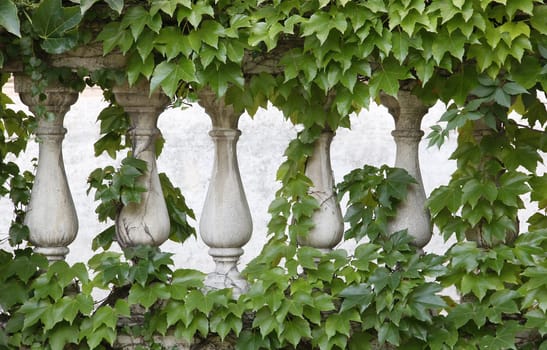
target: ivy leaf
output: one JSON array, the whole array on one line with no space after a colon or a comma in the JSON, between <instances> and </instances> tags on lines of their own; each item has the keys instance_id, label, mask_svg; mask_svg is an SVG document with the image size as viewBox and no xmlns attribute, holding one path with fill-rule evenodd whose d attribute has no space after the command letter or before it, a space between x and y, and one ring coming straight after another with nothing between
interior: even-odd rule
<instances>
[{"instance_id":1,"label":"ivy leaf","mask_svg":"<svg viewBox=\"0 0 547 350\"><path fill-rule=\"evenodd\" d=\"M330 32L332 26L331 23L331 17L325 12L320 11L314 13L307 22L303 22L301 26L303 29L302 36L306 37L312 35L314 33L319 40L321 44L324 44Z\"/></svg>"},{"instance_id":2,"label":"ivy leaf","mask_svg":"<svg viewBox=\"0 0 547 350\"><path fill-rule=\"evenodd\" d=\"M371 97L376 97L380 91L392 96L396 96L399 90L399 80L403 80L409 78L409 73L408 68L400 64L394 58L387 58L380 66L378 70L373 73L369 83Z\"/></svg>"},{"instance_id":3,"label":"ivy leaf","mask_svg":"<svg viewBox=\"0 0 547 350\"><path fill-rule=\"evenodd\" d=\"M483 274L477 275L471 274L467 274L462 277L461 284L461 290L463 294L467 294L471 291L479 300L479 301L483 299L486 294L487 290L500 290L504 288L502 281L496 276L486 276Z\"/></svg>"},{"instance_id":4,"label":"ivy leaf","mask_svg":"<svg viewBox=\"0 0 547 350\"><path fill-rule=\"evenodd\" d=\"M177 12L177 21L180 23L185 19L196 29L200 24L204 15L214 16L214 9L209 5L207 1L198 1L189 8L188 7L184 8L179 8Z\"/></svg>"},{"instance_id":5,"label":"ivy leaf","mask_svg":"<svg viewBox=\"0 0 547 350\"><path fill-rule=\"evenodd\" d=\"M78 336L80 329L75 325L60 324L48 333L49 343L52 349L65 349L65 344L72 343L78 344Z\"/></svg>"},{"instance_id":6,"label":"ivy leaf","mask_svg":"<svg viewBox=\"0 0 547 350\"><path fill-rule=\"evenodd\" d=\"M219 97L224 96L230 83L242 89L244 88L245 81L243 77L240 65L230 62L225 65L218 66L210 65L203 71L198 80L203 86L208 84Z\"/></svg>"},{"instance_id":7,"label":"ivy leaf","mask_svg":"<svg viewBox=\"0 0 547 350\"><path fill-rule=\"evenodd\" d=\"M396 346L399 346L400 341L399 328L394 324L388 321L381 324L378 330L378 341L382 344L386 342L386 341Z\"/></svg>"},{"instance_id":8,"label":"ivy leaf","mask_svg":"<svg viewBox=\"0 0 547 350\"><path fill-rule=\"evenodd\" d=\"M124 7L124 0L104 0L109 6L112 10L116 11L119 14L121 14Z\"/></svg>"},{"instance_id":9,"label":"ivy leaf","mask_svg":"<svg viewBox=\"0 0 547 350\"><path fill-rule=\"evenodd\" d=\"M293 317L285 322L284 329L280 336L281 338L286 340L295 347L299 344L302 338L311 338L311 330L308 322L300 317Z\"/></svg>"},{"instance_id":10,"label":"ivy leaf","mask_svg":"<svg viewBox=\"0 0 547 350\"><path fill-rule=\"evenodd\" d=\"M486 315L490 321L494 323L501 324L503 316L509 314L515 314L519 312L518 306L515 300L519 300L520 296L516 291L510 290L501 290L493 293L490 297L488 301L491 306L488 309Z\"/></svg>"},{"instance_id":11,"label":"ivy leaf","mask_svg":"<svg viewBox=\"0 0 547 350\"><path fill-rule=\"evenodd\" d=\"M500 199L504 204L512 206L518 206L518 200L519 196L526 193L530 190L528 185L525 183L529 180L529 176L519 172L513 171L509 171L501 175L499 180L498 199Z\"/></svg>"},{"instance_id":12,"label":"ivy leaf","mask_svg":"<svg viewBox=\"0 0 547 350\"><path fill-rule=\"evenodd\" d=\"M124 30L118 22L111 22L106 24L102 30L97 37L97 41L102 41L103 45L103 55L105 55L112 51L117 45L119 45L123 53L127 52L133 43L133 39L129 30Z\"/></svg>"},{"instance_id":13,"label":"ivy leaf","mask_svg":"<svg viewBox=\"0 0 547 350\"><path fill-rule=\"evenodd\" d=\"M80 0L80 7L81 13L82 15L89 10L90 7L91 9L91 6L101 0Z\"/></svg>"},{"instance_id":14,"label":"ivy leaf","mask_svg":"<svg viewBox=\"0 0 547 350\"><path fill-rule=\"evenodd\" d=\"M237 339L236 350L250 350L269 349L271 348L269 338L262 337L259 333L247 330L243 330Z\"/></svg>"},{"instance_id":15,"label":"ivy leaf","mask_svg":"<svg viewBox=\"0 0 547 350\"><path fill-rule=\"evenodd\" d=\"M530 56L525 56L520 64L515 63L511 70L511 76L516 83L520 84L523 88L528 89L532 88L536 83L539 75L541 74L542 66L536 57Z\"/></svg>"},{"instance_id":16,"label":"ivy leaf","mask_svg":"<svg viewBox=\"0 0 547 350\"><path fill-rule=\"evenodd\" d=\"M496 330L496 334L495 336L487 334L483 336L480 340L478 345L482 349L517 349L515 343L515 337L517 333L522 330L517 321L512 320L506 322L502 325L499 326Z\"/></svg>"},{"instance_id":17,"label":"ivy leaf","mask_svg":"<svg viewBox=\"0 0 547 350\"><path fill-rule=\"evenodd\" d=\"M474 313L475 312L472 304L468 302L464 302L466 303L461 303L450 309L447 315L447 321L453 323L454 327L458 329L465 325L471 320Z\"/></svg>"},{"instance_id":18,"label":"ivy leaf","mask_svg":"<svg viewBox=\"0 0 547 350\"><path fill-rule=\"evenodd\" d=\"M46 39L41 43L41 47L47 52L51 54L60 54L69 50L77 46L78 38L77 33L72 33L75 35L69 35L67 34L60 38L53 38L51 37Z\"/></svg>"},{"instance_id":19,"label":"ivy leaf","mask_svg":"<svg viewBox=\"0 0 547 350\"><path fill-rule=\"evenodd\" d=\"M191 309L196 309L202 312L203 314L208 315L211 311L215 305L226 305L228 300L226 295L226 291L222 290L213 291L206 294L204 294L200 291L196 290L191 290L186 299L187 307Z\"/></svg>"},{"instance_id":20,"label":"ivy leaf","mask_svg":"<svg viewBox=\"0 0 547 350\"><path fill-rule=\"evenodd\" d=\"M392 37L393 46L392 48L393 54L398 61L402 64L408 54L409 49L410 39L406 32L394 31Z\"/></svg>"},{"instance_id":21,"label":"ivy leaf","mask_svg":"<svg viewBox=\"0 0 547 350\"><path fill-rule=\"evenodd\" d=\"M187 8L191 9L192 5L191 0L153 0L151 4L150 13L153 16L160 10L170 16L173 16L179 4Z\"/></svg>"},{"instance_id":22,"label":"ivy leaf","mask_svg":"<svg viewBox=\"0 0 547 350\"><path fill-rule=\"evenodd\" d=\"M105 339L111 346L116 339L116 331L114 327L101 326L86 335L87 341L88 346L92 349L97 348L100 343Z\"/></svg>"},{"instance_id":23,"label":"ivy leaf","mask_svg":"<svg viewBox=\"0 0 547 350\"><path fill-rule=\"evenodd\" d=\"M92 317L92 331L95 332L99 329L105 327L105 326L110 329L115 329L117 320L116 314L113 308L107 305L106 306L102 306L98 308L95 312Z\"/></svg>"},{"instance_id":24,"label":"ivy leaf","mask_svg":"<svg viewBox=\"0 0 547 350\"><path fill-rule=\"evenodd\" d=\"M360 285L347 287L340 293L340 297L344 298L339 312L343 312L352 308L357 305L361 313L369 306L372 301L373 294L369 285L365 283L358 284Z\"/></svg>"},{"instance_id":25,"label":"ivy leaf","mask_svg":"<svg viewBox=\"0 0 547 350\"><path fill-rule=\"evenodd\" d=\"M121 22L121 28L127 28L129 27L134 40L137 41L145 26L150 21L151 17L150 13L141 6L133 6L128 9L123 18Z\"/></svg>"},{"instance_id":26,"label":"ivy leaf","mask_svg":"<svg viewBox=\"0 0 547 350\"><path fill-rule=\"evenodd\" d=\"M155 91L160 85L164 92L170 97L175 96L180 84L184 82L196 81L195 74L196 70L193 62L184 57L175 62L169 62L165 61L158 64L154 70L150 84L150 90Z\"/></svg>"},{"instance_id":27,"label":"ivy leaf","mask_svg":"<svg viewBox=\"0 0 547 350\"><path fill-rule=\"evenodd\" d=\"M35 324L40 320L42 316L51 305L50 303L43 300L29 300L22 305L18 312L24 313L24 322L23 327L28 328Z\"/></svg>"},{"instance_id":28,"label":"ivy leaf","mask_svg":"<svg viewBox=\"0 0 547 350\"><path fill-rule=\"evenodd\" d=\"M537 309L532 309L525 314L525 318L527 319L526 327L533 328L537 328L537 329L543 337L547 332L547 322L545 322L547 316L544 311Z\"/></svg>"},{"instance_id":29,"label":"ivy leaf","mask_svg":"<svg viewBox=\"0 0 547 350\"><path fill-rule=\"evenodd\" d=\"M435 312L447 306L445 302L437 293L442 289L440 285L432 283L425 283L415 288L408 297L408 306L413 312L414 317L418 318L419 320L431 322L431 311Z\"/></svg>"},{"instance_id":30,"label":"ivy leaf","mask_svg":"<svg viewBox=\"0 0 547 350\"><path fill-rule=\"evenodd\" d=\"M4 310L9 310L13 306L19 303L24 303L28 299L28 295L26 289L22 283L15 281L9 281L3 283L3 287L0 291L0 306Z\"/></svg>"},{"instance_id":31,"label":"ivy leaf","mask_svg":"<svg viewBox=\"0 0 547 350\"><path fill-rule=\"evenodd\" d=\"M171 296L166 284L156 282L144 287L139 284L134 284L131 289L127 300L131 303L138 303L147 308L153 305L157 300L162 299L167 299Z\"/></svg>"},{"instance_id":32,"label":"ivy leaf","mask_svg":"<svg viewBox=\"0 0 547 350\"><path fill-rule=\"evenodd\" d=\"M273 331L277 328L284 329L277 322L276 318L272 314L270 309L268 306L264 306L257 311L252 324L253 328L259 327L262 338L264 338Z\"/></svg>"},{"instance_id":33,"label":"ivy leaf","mask_svg":"<svg viewBox=\"0 0 547 350\"><path fill-rule=\"evenodd\" d=\"M45 0L40 3L37 9L33 12L31 17L33 26L39 36L44 39L52 37L58 37L77 26L80 22L82 17L80 10L78 6L66 7L62 7L61 0Z\"/></svg>"},{"instance_id":34,"label":"ivy leaf","mask_svg":"<svg viewBox=\"0 0 547 350\"><path fill-rule=\"evenodd\" d=\"M475 179L471 179L470 181L466 182L462 189L463 194L461 198L462 202L466 202L470 204L472 209L476 206L480 198L486 198L491 204L497 197L498 191L495 184L490 182L484 183L479 182L479 180Z\"/></svg>"},{"instance_id":35,"label":"ivy leaf","mask_svg":"<svg viewBox=\"0 0 547 350\"><path fill-rule=\"evenodd\" d=\"M3 0L0 4L0 27L4 27L7 31L21 38L20 28L20 24L17 11L17 7L15 5L11 0Z\"/></svg>"},{"instance_id":36,"label":"ivy leaf","mask_svg":"<svg viewBox=\"0 0 547 350\"><path fill-rule=\"evenodd\" d=\"M177 27L163 27L158 36L154 40L154 45L157 50L163 53L163 54L167 59L169 61L176 57L181 53L188 57L191 54L192 50L191 46L184 42L188 40L188 36L183 36L182 31Z\"/></svg>"}]
</instances>

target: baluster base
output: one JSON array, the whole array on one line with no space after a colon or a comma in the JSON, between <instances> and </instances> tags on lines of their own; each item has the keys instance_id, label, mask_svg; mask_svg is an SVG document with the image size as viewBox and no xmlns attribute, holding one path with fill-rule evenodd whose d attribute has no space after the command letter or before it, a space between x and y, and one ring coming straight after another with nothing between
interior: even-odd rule
<instances>
[{"instance_id":1,"label":"baluster base","mask_svg":"<svg viewBox=\"0 0 547 350\"><path fill-rule=\"evenodd\" d=\"M48 261L52 262L57 261L64 260L66 256L69 252L69 248L65 247L35 247L33 252L45 255Z\"/></svg>"},{"instance_id":2,"label":"baluster base","mask_svg":"<svg viewBox=\"0 0 547 350\"><path fill-rule=\"evenodd\" d=\"M242 294L248 291L249 287L247 282L241 275L237 268L237 263L240 257L243 253L243 249L237 248L210 248L209 252L216 264L216 268L214 272L208 274L204 282L206 289L217 289L232 288L233 292L233 298L236 299Z\"/></svg>"}]
</instances>

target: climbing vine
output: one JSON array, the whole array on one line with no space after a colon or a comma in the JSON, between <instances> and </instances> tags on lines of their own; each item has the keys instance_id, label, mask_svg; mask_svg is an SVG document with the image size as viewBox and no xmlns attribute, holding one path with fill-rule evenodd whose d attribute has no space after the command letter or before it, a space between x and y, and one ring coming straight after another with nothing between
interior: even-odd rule
<instances>
[{"instance_id":1,"label":"climbing vine","mask_svg":"<svg viewBox=\"0 0 547 350\"><path fill-rule=\"evenodd\" d=\"M100 113L101 137L95 142L95 153L123 159L119 165L94 170L89 178L89 190L97 201L98 220L112 220L123 205L141 200L137 178L146 171L146 164L131 156L127 134L128 120L110 90L116 83L147 80L152 91L160 89L171 98L173 107L197 99L200 89L209 88L237 110L254 114L259 108L274 105L301 130L287 148L276 177L281 186L270 206L269 241L244 271L251 290L234 300L230 290L205 291L202 272L174 268L170 255L155 248L137 247L117 254L108 250L115 234L111 226L92 241L96 255L86 264L47 263L44 257L21 245L28 240L28 228L23 224L34 175L15 164L36 126L36 118L48 117L48 112L38 104L34 116L11 110L9 97L0 92L0 195L9 197L15 210L7 238L14 249L0 253L0 349L103 349L115 347L118 336L130 335L152 349L161 348L155 339L168 336L193 342L232 342L238 349L281 348L359 349L390 347L417 349L547 349L547 264L547 177L541 167L547 150L545 91L547 80L547 5L537 0L367 0L268 0L1 0L0 5L0 86L7 84L11 71L31 77L33 95L40 99L48 84L62 84L80 92L87 85L100 85L110 105ZM345 238L358 241L354 253L338 250L327 253L295 244L298 236L306 235L313 226L312 215L319 205L309 192L312 182L305 174L306 163L321 132L351 127L349 116L385 94L396 96L399 90L409 90L427 105L439 100L447 104L447 110L428 135L431 146L441 147L448 136L457 133L457 148L451 156L458 164L449 182L433 190L428 202L433 222L443 236L457 240L444 256L417 252L405 230L388 235L387 225L414 180L402 169L368 166L352 170L337 187L339 199L347 198ZM181 242L196 232L187 222L194 214L166 174L159 175L171 220L170 239ZM126 60L123 69L56 68L54 60L78 48L98 46L105 56L122 54ZM524 224L518 215L527 197L537 211ZM454 288L462 300L442 295L442 288ZM109 291L105 300L94 300L99 291Z\"/></svg>"}]
</instances>

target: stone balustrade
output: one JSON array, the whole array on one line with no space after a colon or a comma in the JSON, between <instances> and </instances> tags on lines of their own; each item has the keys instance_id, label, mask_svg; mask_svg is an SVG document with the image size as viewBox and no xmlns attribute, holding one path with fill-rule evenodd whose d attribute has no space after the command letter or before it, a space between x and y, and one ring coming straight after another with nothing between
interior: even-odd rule
<instances>
[{"instance_id":1,"label":"stone balustrade","mask_svg":"<svg viewBox=\"0 0 547 350\"><path fill-rule=\"evenodd\" d=\"M246 291L248 286L236 267L245 245L251 239L253 231L252 217L241 178L237 154L237 144L242 132L237 128L240 115L222 99L218 99L210 89L204 88L198 94L200 104L212 120L212 128L209 134L214 145L213 169L200 218L199 231L201 238L208 247L216 268L207 278L207 285L212 288L232 287L236 296ZM63 259L68 252L68 246L75 239L78 229L76 213L65 175L61 146L65 130L62 125L64 115L79 95L65 87L46 87L46 100L40 102L55 119L39 117L39 126L36 133L40 146L37 174L26 221L30 229L30 241L51 260ZM155 141L160 132L157 126L158 118L168 105L169 99L159 91L150 92L148 84L142 82L134 86L115 86L112 90L117 102L128 113L131 123L130 134L133 155L147 163L147 172L138 179L139 185L146 189L139 203L130 203L122 208L116 217L116 238L121 248L141 244L159 246L167 240L169 235L169 219L159 180L156 162ZM421 176L418 155L418 146L423 133L419 125L428 109L407 91L401 91L396 98L385 96L381 100L395 119L395 129L392 134L396 143L396 166L406 169L417 181L409 190L408 200L400 205L399 214L390 224L390 230L395 231L407 228L418 248L423 248L431 238L431 226L425 205L426 197ZM308 160L304 173L314 182L309 192L320 204L313 216L314 227L307 236L298 238L298 244L314 247L326 253L341 242L344 228L342 211L334 189L335 183L331 163L330 147L335 134L326 128L314 145L313 153ZM117 53L104 56L97 47L81 48L59 56L53 62L56 66L74 68L84 64L89 70L124 67L125 58ZM23 102L34 112L39 102L30 92L30 80L23 75L18 64L10 64L4 69L16 72L15 87ZM248 58L246 69L250 74L279 69L273 55L262 59ZM53 221L49 229L40 223L46 221ZM44 215L55 216L55 220L46 220ZM43 208L56 208L54 214Z\"/></svg>"}]
</instances>

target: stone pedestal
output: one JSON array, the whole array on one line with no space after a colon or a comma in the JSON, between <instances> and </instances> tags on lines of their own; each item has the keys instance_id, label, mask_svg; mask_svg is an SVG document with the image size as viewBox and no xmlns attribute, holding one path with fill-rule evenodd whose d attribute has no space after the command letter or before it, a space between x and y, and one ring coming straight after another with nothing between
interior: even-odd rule
<instances>
[{"instance_id":1,"label":"stone pedestal","mask_svg":"<svg viewBox=\"0 0 547 350\"><path fill-rule=\"evenodd\" d=\"M15 80L15 91L19 93L22 100L38 118L38 126L36 134L39 145L39 154L35 180L25 218L25 224L30 228L29 240L35 247L35 252L44 254L49 261L63 260L69 252L68 246L76 237L78 229L78 219L65 172L62 149L62 142L67 131L63 126L63 120L71 105L75 103L79 93L63 86L48 86L43 93L44 99L34 96L31 89L32 83L28 77L16 75ZM38 111L39 106L43 106L48 115L41 115Z\"/></svg>"},{"instance_id":2,"label":"stone pedestal","mask_svg":"<svg viewBox=\"0 0 547 350\"><path fill-rule=\"evenodd\" d=\"M147 163L147 171L138 180L139 185L146 189L142 194L140 203L130 203L122 208L116 220L116 236L119 244L123 247L130 247L141 245L159 246L168 239L170 231L170 220L160 183L156 163L156 153L155 142L160 133L156 125L159 116L168 104L169 99L159 91L150 94L149 85L145 82L132 87L124 86L115 87L113 91L117 102L128 113L131 123L130 133L132 142L132 152L134 157L143 160Z\"/></svg>"},{"instance_id":3,"label":"stone pedestal","mask_svg":"<svg viewBox=\"0 0 547 350\"><path fill-rule=\"evenodd\" d=\"M202 90L200 94L200 103L211 118L213 128L209 133L215 145L214 163L211 177L200 221L200 234L204 242L210 247L209 252L215 262L216 268L206 279L206 286L217 289L224 288L233 288L233 294L236 298L248 289L247 283L240 274L237 268L238 259L243 253L242 247L250 240L252 232L252 219L242 183L237 158L237 141L242 132L236 128L241 114L235 112L232 107L225 104L223 99L217 99L214 93L209 90Z\"/></svg>"},{"instance_id":4,"label":"stone pedestal","mask_svg":"<svg viewBox=\"0 0 547 350\"><path fill-rule=\"evenodd\" d=\"M315 225L305 237L298 237L297 240L300 245L309 246L316 248L324 252L328 252L342 240L344 229L343 218L339 204L334 189L335 184L333 174L330 157L330 147L334 134L332 131L324 131L315 143L312 156L308 160L306 166L305 174L313 183L310 194L318 201L320 208L314 212L312 219Z\"/></svg>"},{"instance_id":5,"label":"stone pedestal","mask_svg":"<svg viewBox=\"0 0 547 350\"><path fill-rule=\"evenodd\" d=\"M396 216L388 225L390 232L395 232L406 229L414 239L414 245L421 249L430 241L432 234L430 215L426 207L426 197L420 170L419 157L419 143L424 133L421 129L421 121L429 109L419 99L408 91L400 90L396 99L390 96L383 95L381 99L383 105L387 107L390 113L395 118L395 129L392 133L396 144L396 156L395 167L404 168L417 182L409 187L406 200L399 205Z\"/></svg>"}]
</instances>

